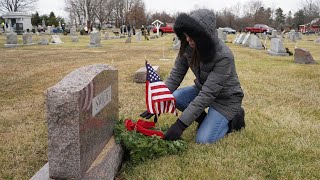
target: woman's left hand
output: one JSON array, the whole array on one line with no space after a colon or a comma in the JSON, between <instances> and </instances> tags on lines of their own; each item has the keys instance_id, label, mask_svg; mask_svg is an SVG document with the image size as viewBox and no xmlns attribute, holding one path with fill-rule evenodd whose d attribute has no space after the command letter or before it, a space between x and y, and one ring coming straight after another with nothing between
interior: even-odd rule
<instances>
[{"instance_id":1,"label":"woman's left hand","mask_svg":"<svg viewBox=\"0 0 320 180\"><path fill-rule=\"evenodd\" d=\"M183 132L188 126L183 123L179 118L168 130L166 134L164 135L164 139L167 140L176 140L180 138Z\"/></svg>"}]
</instances>

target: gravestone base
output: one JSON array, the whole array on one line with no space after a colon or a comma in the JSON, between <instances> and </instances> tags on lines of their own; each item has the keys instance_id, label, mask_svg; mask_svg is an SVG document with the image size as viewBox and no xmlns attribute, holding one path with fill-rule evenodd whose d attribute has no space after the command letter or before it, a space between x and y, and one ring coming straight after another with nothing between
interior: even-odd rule
<instances>
[{"instance_id":1,"label":"gravestone base","mask_svg":"<svg viewBox=\"0 0 320 180\"><path fill-rule=\"evenodd\" d=\"M280 53L274 52L270 50L268 50L268 54L269 54L273 56L289 56L289 53Z\"/></svg>"},{"instance_id":2,"label":"gravestone base","mask_svg":"<svg viewBox=\"0 0 320 180\"><path fill-rule=\"evenodd\" d=\"M258 47L250 45L249 48L254 49L260 50L264 50L264 47Z\"/></svg>"},{"instance_id":3,"label":"gravestone base","mask_svg":"<svg viewBox=\"0 0 320 180\"><path fill-rule=\"evenodd\" d=\"M96 179L114 179L117 173L121 166L122 161L124 152L120 144L116 144L114 137L112 137L106 145L99 155L85 174L82 179L83 180ZM51 180L49 176L49 163L47 163L29 180Z\"/></svg>"},{"instance_id":4,"label":"gravestone base","mask_svg":"<svg viewBox=\"0 0 320 180\"><path fill-rule=\"evenodd\" d=\"M89 48L102 47L102 45L100 44L89 44L88 46Z\"/></svg>"},{"instance_id":5,"label":"gravestone base","mask_svg":"<svg viewBox=\"0 0 320 180\"><path fill-rule=\"evenodd\" d=\"M31 43L27 44L23 44L24 46L28 46L35 45L35 43Z\"/></svg>"},{"instance_id":6,"label":"gravestone base","mask_svg":"<svg viewBox=\"0 0 320 180\"><path fill-rule=\"evenodd\" d=\"M59 45L64 43L65 42L61 42L59 43L48 43L54 45Z\"/></svg>"},{"instance_id":7,"label":"gravestone base","mask_svg":"<svg viewBox=\"0 0 320 180\"><path fill-rule=\"evenodd\" d=\"M7 48L12 48L19 47L21 45L17 44L4 44L4 47Z\"/></svg>"}]
</instances>

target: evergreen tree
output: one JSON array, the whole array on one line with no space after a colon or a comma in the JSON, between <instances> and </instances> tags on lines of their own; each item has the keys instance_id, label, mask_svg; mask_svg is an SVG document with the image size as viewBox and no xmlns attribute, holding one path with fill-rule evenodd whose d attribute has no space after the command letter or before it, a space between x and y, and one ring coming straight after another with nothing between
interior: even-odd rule
<instances>
[{"instance_id":1,"label":"evergreen tree","mask_svg":"<svg viewBox=\"0 0 320 180\"><path fill-rule=\"evenodd\" d=\"M306 16L303 10L301 9L295 13L294 16L293 20L295 28L298 28L300 24L301 25L308 23L306 21Z\"/></svg>"},{"instance_id":2,"label":"evergreen tree","mask_svg":"<svg viewBox=\"0 0 320 180\"><path fill-rule=\"evenodd\" d=\"M56 26L60 25L59 24L59 23L54 13L55 12L51 12L49 16L48 23L49 26L55 25Z\"/></svg>"},{"instance_id":3,"label":"evergreen tree","mask_svg":"<svg viewBox=\"0 0 320 180\"><path fill-rule=\"evenodd\" d=\"M40 17L38 12L34 13L36 14L32 14L31 21L32 25L35 26L41 25L41 21L42 21Z\"/></svg>"},{"instance_id":4,"label":"evergreen tree","mask_svg":"<svg viewBox=\"0 0 320 180\"><path fill-rule=\"evenodd\" d=\"M276 27L277 28L279 29L281 25L282 26L285 22L285 15L283 14L283 10L280 8L279 8L275 10L275 17L276 15L275 19Z\"/></svg>"}]
</instances>

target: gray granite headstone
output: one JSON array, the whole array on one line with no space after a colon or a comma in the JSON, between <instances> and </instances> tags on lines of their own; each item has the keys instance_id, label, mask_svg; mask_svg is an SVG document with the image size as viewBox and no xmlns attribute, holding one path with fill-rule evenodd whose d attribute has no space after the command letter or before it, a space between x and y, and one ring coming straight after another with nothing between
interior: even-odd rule
<instances>
[{"instance_id":1,"label":"gray granite headstone","mask_svg":"<svg viewBox=\"0 0 320 180\"><path fill-rule=\"evenodd\" d=\"M32 37L32 33L31 33L25 32L27 33L23 33L22 38L23 36L23 44L26 45L33 45L34 44L33 41Z\"/></svg>"},{"instance_id":2,"label":"gray granite headstone","mask_svg":"<svg viewBox=\"0 0 320 180\"><path fill-rule=\"evenodd\" d=\"M110 39L109 34L110 33L106 32L105 32L104 36L105 34L104 38L105 40L109 40Z\"/></svg>"},{"instance_id":3,"label":"gray granite headstone","mask_svg":"<svg viewBox=\"0 0 320 180\"><path fill-rule=\"evenodd\" d=\"M18 46L18 42L17 33L13 32L9 32L11 33L6 33L6 44L4 44L4 47L9 48L16 47Z\"/></svg>"},{"instance_id":4,"label":"gray granite headstone","mask_svg":"<svg viewBox=\"0 0 320 180\"><path fill-rule=\"evenodd\" d=\"M272 38L271 41L270 49L268 50L268 54L276 56L289 56L289 52L288 54L284 46L282 41L280 39L276 38Z\"/></svg>"},{"instance_id":5,"label":"gray granite headstone","mask_svg":"<svg viewBox=\"0 0 320 180\"><path fill-rule=\"evenodd\" d=\"M237 34L235 38L232 43L234 43L232 44L236 43L240 35L241 34Z\"/></svg>"},{"instance_id":6,"label":"gray granite headstone","mask_svg":"<svg viewBox=\"0 0 320 180\"><path fill-rule=\"evenodd\" d=\"M224 33L222 28L218 28L217 32L218 30L218 37L221 41L226 42L227 40L227 35L225 32Z\"/></svg>"},{"instance_id":7,"label":"gray granite headstone","mask_svg":"<svg viewBox=\"0 0 320 180\"><path fill-rule=\"evenodd\" d=\"M297 32L295 33L296 39L301 40L302 40L302 36L301 32Z\"/></svg>"},{"instance_id":8,"label":"gray granite headstone","mask_svg":"<svg viewBox=\"0 0 320 180\"><path fill-rule=\"evenodd\" d=\"M139 69L135 72L134 78L136 83L145 83L146 81L146 74L147 72L146 67L143 67ZM156 72L159 76L160 74L160 67L158 66L153 66L153 68Z\"/></svg>"},{"instance_id":9,"label":"gray granite headstone","mask_svg":"<svg viewBox=\"0 0 320 180\"><path fill-rule=\"evenodd\" d=\"M308 50L299 48L295 48L294 58L295 62L295 63L302 64L316 64L316 63L311 54Z\"/></svg>"},{"instance_id":10,"label":"gray granite headstone","mask_svg":"<svg viewBox=\"0 0 320 180\"><path fill-rule=\"evenodd\" d=\"M174 44L172 48L174 49L172 50L180 50L181 45L181 41L179 41L175 44Z\"/></svg>"},{"instance_id":11,"label":"gray granite headstone","mask_svg":"<svg viewBox=\"0 0 320 180\"><path fill-rule=\"evenodd\" d=\"M135 36L136 36L136 40L139 41L141 41L141 32L137 32Z\"/></svg>"},{"instance_id":12,"label":"gray granite headstone","mask_svg":"<svg viewBox=\"0 0 320 180\"><path fill-rule=\"evenodd\" d=\"M78 33L77 35L76 28L72 27L74 28L70 28L70 34L69 35L73 43L74 42L79 42Z\"/></svg>"},{"instance_id":13,"label":"gray granite headstone","mask_svg":"<svg viewBox=\"0 0 320 180\"><path fill-rule=\"evenodd\" d=\"M47 112L48 134L48 150L49 172L51 178L58 179L81 179L101 152L113 135L113 128L119 117L118 79L118 71L113 66L98 64L80 68L72 72L54 86L47 90L46 101Z\"/></svg>"},{"instance_id":14,"label":"gray granite headstone","mask_svg":"<svg viewBox=\"0 0 320 180\"><path fill-rule=\"evenodd\" d=\"M240 34L236 42L236 44L241 44L245 38L245 34Z\"/></svg>"},{"instance_id":15,"label":"gray granite headstone","mask_svg":"<svg viewBox=\"0 0 320 180\"><path fill-rule=\"evenodd\" d=\"M272 30L271 38L277 38L277 30Z\"/></svg>"},{"instance_id":16,"label":"gray granite headstone","mask_svg":"<svg viewBox=\"0 0 320 180\"><path fill-rule=\"evenodd\" d=\"M249 48L261 50L265 49L264 48L262 43L258 37L254 35L251 35L251 38Z\"/></svg>"},{"instance_id":17,"label":"gray granite headstone","mask_svg":"<svg viewBox=\"0 0 320 180\"><path fill-rule=\"evenodd\" d=\"M77 36L77 33L75 28L70 28L70 34L68 35L73 36Z\"/></svg>"},{"instance_id":18,"label":"gray granite headstone","mask_svg":"<svg viewBox=\"0 0 320 180\"><path fill-rule=\"evenodd\" d=\"M53 27L51 26L47 26L47 31L46 29L47 34L50 34L48 35L53 34Z\"/></svg>"},{"instance_id":19,"label":"gray granite headstone","mask_svg":"<svg viewBox=\"0 0 320 180\"><path fill-rule=\"evenodd\" d=\"M176 44L180 41L177 35L176 34L173 40L174 40L174 43L172 44Z\"/></svg>"},{"instance_id":20,"label":"gray granite headstone","mask_svg":"<svg viewBox=\"0 0 320 180\"><path fill-rule=\"evenodd\" d=\"M94 31L90 33L90 42L89 47L101 47L101 35L99 31Z\"/></svg>"},{"instance_id":21,"label":"gray granite headstone","mask_svg":"<svg viewBox=\"0 0 320 180\"><path fill-rule=\"evenodd\" d=\"M250 44L251 39L251 35L249 32L245 37L241 44L244 46L249 46Z\"/></svg>"},{"instance_id":22,"label":"gray granite headstone","mask_svg":"<svg viewBox=\"0 0 320 180\"><path fill-rule=\"evenodd\" d=\"M48 36L43 33L40 33L39 36L39 40L38 44L41 45L49 45L49 43Z\"/></svg>"},{"instance_id":23,"label":"gray granite headstone","mask_svg":"<svg viewBox=\"0 0 320 180\"><path fill-rule=\"evenodd\" d=\"M131 37L128 37L125 42L126 43L131 43Z\"/></svg>"},{"instance_id":24,"label":"gray granite headstone","mask_svg":"<svg viewBox=\"0 0 320 180\"><path fill-rule=\"evenodd\" d=\"M288 35L289 36L289 40L293 42L296 42L296 38L297 39L295 30L291 30Z\"/></svg>"},{"instance_id":25,"label":"gray granite headstone","mask_svg":"<svg viewBox=\"0 0 320 180\"><path fill-rule=\"evenodd\" d=\"M62 44L63 43L60 38L59 35L51 35L51 39L52 37L51 42L53 44Z\"/></svg>"}]
</instances>

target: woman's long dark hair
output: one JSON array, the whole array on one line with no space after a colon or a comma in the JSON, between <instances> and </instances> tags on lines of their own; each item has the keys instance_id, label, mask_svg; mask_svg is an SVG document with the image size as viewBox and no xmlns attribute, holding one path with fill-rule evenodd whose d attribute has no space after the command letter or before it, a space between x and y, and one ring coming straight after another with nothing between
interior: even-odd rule
<instances>
[{"instance_id":1,"label":"woman's long dark hair","mask_svg":"<svg viewBox=\"0 0 320 180\"><path fill-rule=\"evenodd\" d=\"M196 46L197 47L193 48L191 59L191 63L190 66L196 68L200 66L200 57L201 59L197 44L196 42ZM181 43L181 44L179 52L179 56L182 57L184 55L186 47L190 44L187 41L185 36L183 34L180 39Z\"/></svg>"}]
</instances>

